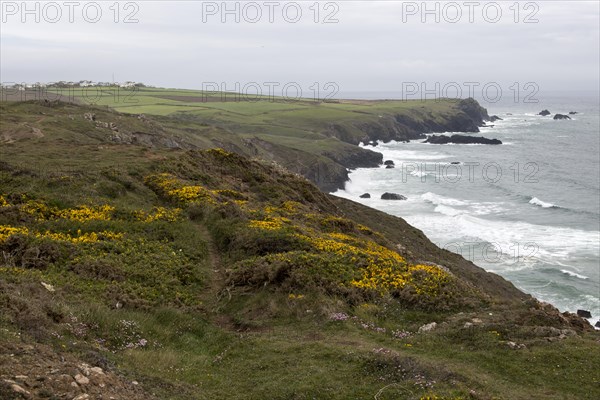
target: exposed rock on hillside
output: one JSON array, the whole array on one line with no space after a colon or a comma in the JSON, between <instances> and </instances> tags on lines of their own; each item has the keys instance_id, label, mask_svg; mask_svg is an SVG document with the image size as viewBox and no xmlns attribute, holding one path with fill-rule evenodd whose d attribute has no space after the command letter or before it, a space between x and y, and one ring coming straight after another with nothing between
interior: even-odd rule
<instances>
[{"instance_id":1,"label":"exposed rock on hillside","mask_svg":"<svg viewBox=\"0 0 600 400\"><path fill-rule=\"evenodd\" d=\"M360 137L353 134L351 128L338 124L332 124L329 128L329 133L343 141L355 144L362 143L366 144L380 140L387 143L392 140L404 141L424 138L424 133L461 132L479 132L479 127L483 125L485 120L489 120L488 112L473 99L465 99L457 102L453 112L436 113L426 108L426 106L419 107L417 101L414 108L408 112L398 113L390 115L382 115L377 122L364 122L359 120L353 123L353 127L364 133L364 136Z\"/></svg>"}]
</instances>

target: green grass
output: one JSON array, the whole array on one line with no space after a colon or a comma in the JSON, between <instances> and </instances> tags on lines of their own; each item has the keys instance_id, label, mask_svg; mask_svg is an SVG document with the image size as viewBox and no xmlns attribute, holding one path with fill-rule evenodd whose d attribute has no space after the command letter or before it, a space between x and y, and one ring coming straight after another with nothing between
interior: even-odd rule
<instances>
[{"instance_id":1,"label":"green grass","mask_svg":"<svg viewBox=\"0 0 600 400\"><path fill-rule=\"evenodd\" d=\"M150 128L134 117L140 114L156 116L168 137L175 135L188 146L207 148L216 145L252 156L275 161L287 168L310 178L324 191L333 191L342 187L347 176L346 169L361 166L375 166L382 161L370 151L354 146L362 141L419 138L424 131L446 131L448 126L455 126L456 118L466 118L457 100L404 101L392 100L367 101L361 100L342 100L334 102L316 102L309 99L289 100L279 97L261 97L256 101L246 101L228 95L225 99L221 93L206 93L201 91L152 88L127 89L107 87L103 88L48 89L49 93L36 96L50 99L59 98L81 104L90 112L98 114L97 120L106 122L108 107L124 114L114 122L121 132L132 133L147 132ZM54 125L83 128L87 123L77 118L71 121L42 121L42 126ZM28 134L29 128L22 122L15 133ZM313 178L318 173L324 176L319 180ZM298 159L303 159L305 163L299 164Z\"/></svg>"},{"instance_id":2,"label":"green grass","mask_svg":"<svg viewBox=\"0 0 600 400\"><path fill-rule=\"evenodd\" d=\"M125 89L105 89L89 89L90 95L83 89L75 89L68 93L81 103L108 106L116 110L127 113L142 113L158 115L189 115L208 120L213 124L219 124L238 133L244 133L245 129L252 126L261 127L261 134L278 135L281 129L292 129L328 136L328 125L333 122L350 127L355 123L362 123L366 122L377 123L381 118L399 114L422 120L424 115L439 114L436 118L455 112L456 100L402 101L397 100L361 101L344 100L337 102L316 102L309 99L291 101L280 97L265 97L258 101L244 101L228 96L224 102L221 94L207 94L201 91L151 88L142 88L132 91ZM358 137L361 133L357 131L353 134ZM207 97L212 101L202 102Z\"/></svg>"}]
</instances>

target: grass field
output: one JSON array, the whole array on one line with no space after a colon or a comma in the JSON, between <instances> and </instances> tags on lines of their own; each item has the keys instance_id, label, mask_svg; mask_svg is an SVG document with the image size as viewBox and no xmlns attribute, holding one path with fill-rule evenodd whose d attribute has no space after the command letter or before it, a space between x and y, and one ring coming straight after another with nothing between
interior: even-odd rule
<instances>
[{"instance_id":1,"label":"grass field","mask_svg":"<svg viewBox=\"0 0 600 400\"><path fill-rule=\"evenodd\" d=\"M127 89L119 88L74 88L65 93L55 89L53 93L84 104L106 106L125 113L179 116L183 114L199 121L226 127L240 134L269 134L273 137L278 137L283 130L283 136L302 135L316 136L326 134L328 124L334 123L344 125L357 121L364 122L375 122L386 116L405 113L421 117L452 112L457 100L402 101L398 100L366 101L362 100L341 100L333 102L316 102L309 99L297 100L265 96L250 100L230 94L185 90L146 88Z\"/></svg>"},{"instance_id":2,"label":"grass field","mask_svg":"<svg viewBox=\"0 0 600 400\"><path fill-rule=\"evenodd\" d=\"M460 102L456 100L404 101L386 101L344 100L324 102L318 102L308 99L290 100L279 97L262 96L251 100L231 94L172 89L144 88L127 89L115 87L52 89L35 92L20 92L5 90L1 93L1 98L15 100L29 99L50 100L59 99L80 104L101 110L113 109L122 113L137 115L141 114L167 118L166 123L173 126L175 120L179 126L186 124L191 127L208 126L220 129L226 140L219 146L226 147L232 133L238 142L230 150L239 151L239 141L252 142L254 154L263 158L276 161L292 171L302 174L315 182L322 190L333 191L343 186L347 176L347 168L374 167L383 161L380 156L355 146L361 142L369 142L373 140L405 140L423 137L422 132L427 131L437 132L459 129L469 118L460 108ZM213 135L210 140L220 140Z\"/></svg>"}]
</instances>

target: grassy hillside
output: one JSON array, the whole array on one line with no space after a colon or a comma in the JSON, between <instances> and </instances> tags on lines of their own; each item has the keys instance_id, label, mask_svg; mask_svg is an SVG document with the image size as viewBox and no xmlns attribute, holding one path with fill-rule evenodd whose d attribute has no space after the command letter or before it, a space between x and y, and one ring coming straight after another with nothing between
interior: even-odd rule
<instances>
[{"instance_id":1,"label":"grassy hillside","mask_svg":"<svg viewBox=\"0 0 600 400\"><path fill-rule=\"evenodd\" d=\"M533 300L500 277L487 273L459 256L435 247L421 232L397 218L324 193L306 179L274 163L265 149L227 127L174 117L129 115L82 105L34 102L0 104L0 395L1 399L37 398L218 399L596 399L600 394L596 364L600 338L584 320Z\"/></svg>"},{"instance_id":2,"label":"grassy hillside","mask_svg":"<svg viewBox=\"0 0 600 400\"><path fill-rule=\"evenodd\" d=\"M384 162L380 154L357 147L357 143L378 140L404 140L422 138L424 132L437 132L456 131L475 132L487 114L476 102L467 100L389 101L340 100L333 102L317 102L309 99L291 100L278 97L247 98L229 94L184 90L149 88L126 89L114 87L49 89L45 92L2 92L2 98L15 99L59 99L88 106L109 107L123 113L139 115L169 116L168 120L157 119L172 126L175 120L177 129L197 130L198 125L215 129L210 138L218 142L220 134L224 136L220 146L240 153L240 139L249 148L244 152L266 159L276 161L287 168L308 178L325 191L333 191L343 186L348 177L347 168L374 167ZM230 133L237 135L235 146L228 147ZM130 127L146 132L143 126L134 125ZM124 129L123 124L113 121L118 128Z\"/></svg>"}]
</instances>

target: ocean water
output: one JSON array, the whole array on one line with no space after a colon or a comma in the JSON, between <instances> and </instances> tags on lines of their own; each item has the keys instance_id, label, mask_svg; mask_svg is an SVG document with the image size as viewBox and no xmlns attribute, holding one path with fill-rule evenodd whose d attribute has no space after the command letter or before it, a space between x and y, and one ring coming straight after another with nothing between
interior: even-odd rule
<instances>
[{"instance_id":1,"label":"ocean water","mask_svg":"<svg viewBox=\"0 0 600 400\"><path fill-rule=\"evenodd\" d=\"M549 95L536 104L506 103L482 104L491 114L504 118L474 134L502 140L503 145L430 145L419 140L408 143L381 143L373 149L384 154L384 160L394 160L395 168L359 169L352 171L346 187L335 194L400 217L422 230L436 245L461 254L483 268L503 276L524 291L565 311L590 310L592 325L600 318L600 109L598 95ZM383 201L379 196L385 192L399 193L408 197L408 201ZM568 114L569 110L579 112L569 121L556 121L551 118L555 113ZM553 114L547 117L535 115L544 108ZM371 193L371 199L359 199L364 192Z\"/></svg>"}]
</instances>

